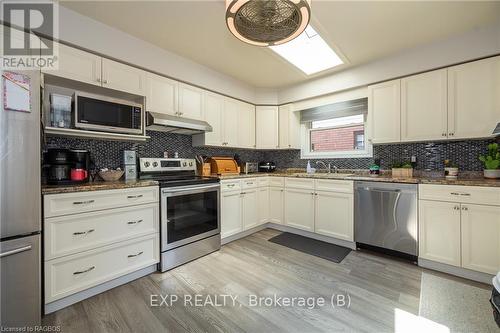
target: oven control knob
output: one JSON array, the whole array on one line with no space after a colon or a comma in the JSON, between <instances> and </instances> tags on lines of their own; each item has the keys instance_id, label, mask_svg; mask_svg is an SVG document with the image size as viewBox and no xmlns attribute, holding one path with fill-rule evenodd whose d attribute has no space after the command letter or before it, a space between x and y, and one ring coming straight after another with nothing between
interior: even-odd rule
<instances>
[{"instance_id":1,"label":"oven control knob","mask_svg":"<svg viewBox=\"0 0 500 333\"><path fill-rule=\"evenodd\" d=\"M189 165L190 167L193 166L193 162L189 162Z\"/></svg>"},{"instance_id":2,"label":"oven control knob","mask_svg":"<svg viewBox=\"0 0 500 333\"><path fill-rule=\"evenodd\" d=\"M186 167L187 166L187 162L183 162L183 167Z\"/></svg>"},{"instance_id":3,"label":"oven control knob","mask_svg":"<svg viewBox=\"0 0 500 333\"><path fill-rule=\"evenodd\" d=\"M158 165L158 163L157 162L153 162L152 166L153 164L153 167L157 167Z\"/></svg>"},{"instance_id":4,"label":"oven control knob","mask_svg":"<svg viewBox=\"0 0 500 333\"><path fill-rule=\"evenodd\" d=\"M150 162L145 162L144 165L146 168L150 166Z\"/></svg>"}]
</instances>

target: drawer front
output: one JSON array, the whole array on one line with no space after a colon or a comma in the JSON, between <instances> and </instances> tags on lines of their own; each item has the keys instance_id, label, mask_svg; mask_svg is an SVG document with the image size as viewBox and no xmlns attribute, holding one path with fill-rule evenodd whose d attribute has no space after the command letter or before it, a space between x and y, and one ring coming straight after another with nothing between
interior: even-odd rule
<instances>
[{"instance_id":1,"label":"drawer front","mask_svg":"<svg viewBox=\"0 0 500 333\"><path fill-rule=\"evenodd\" d=\"M72 216L65 216L49 218L44 220L45 239L44 246L45 260L50 260L55 258L88 250L137 237L159 232L159 203L143 205L88 213L79 214Z\"/></svg>"},{"instance_id":2,"label":"drawer front","mask_svg":"<svg viewBox=\"0 0 500 333\"><path fill-rule=\"evenodd\" d=\"M269 184L270 186L283 187L285 183L285 178L283 177L276 177L272 176L270 177L269 178Z\"/></svg>"},{"instance_id":3,"label":"drawer front","mask_svg":"<svg viewBox=\"0 0 500 333\"><path fill-rule=\"evenodd\" d=\"M45 262L45 302L46 304L86 289L154 264L159 262L159 238L158 234L157 234L134 239L95 250L88 251L75 255L71 255Z\"/></svg>"},{"instance_id":4,"label":"drawer front","mask_svg":"<svg viewBox=\"0 0 500 333\"><path fill-rule=\"evenodd\" d=\"M470 203L488 205L500 205L500 188L492 187L461 186L439 185L423 184L419 186L419 199L446 201L451 202Z\"/></svg>"},{"instance_id":5,"label":"drawer front","mask_svg":"<svg viewBox=\"0 0 500 333\"><path fill-rule=\"evenodd\" d=\"M286 178L285 181L285 185L287 188L308 189L314 189L314 179L310 179L292 178Z\"/></svg>"},{"instance_id":6,"label":"drawer front","mask_svg":"<svg viewBox=\"0 0 500 333\"><path fill-rule=\"evenodd\" d=\"M113 208L130 206L148 203L155 203L159 202L159 193L158 186L151 186L147 187L140 187L124 189L96 191L69 193L44 195L44 217L52 217L87 212Z\"/></svg>"},{"instance_id":7,"label":"drawer front","mask_svg":"<svg viewBox=\"0 0 500 333\"><path fill-rule=\"evenodd\" d=\"M255 188L258 186L258 182L256 178L244 178L246 179L242 179L241 182L242 189L250 189Z\"/></svg>"},{"instance_id":8,"label":"drawer front","mask_svg":"<svg viewBox=\"0 0 500 333\"><path fill-rule=\"evenodd\" d=\"M269 177L260 177L258 178L257 179L259 188L260 187L266 187L270 185L270 181Z\"/></svg>"},{"instance_id":9,"label":"drawer front","mask_svg":"<svg viewBox=\"0 0 500 333\"><path fill-rule=\"evenodd\" d=\"M241 190L241 184L240 180L235 180L233 181L221 181L221 191L223 192L230 191L234 191Z\"/></svg>"},{"instance_id":10,"label":"drawer front","mask_svg":"<svg viewBox=\"0 0 500 333\"><path fill-rule=\"evenodd\" d=\"M315 180L315 190L318 191L327 191L345 193L353 193L353 181L335 180L328 180L319 179Z\"/></svg>"}]
</instances>

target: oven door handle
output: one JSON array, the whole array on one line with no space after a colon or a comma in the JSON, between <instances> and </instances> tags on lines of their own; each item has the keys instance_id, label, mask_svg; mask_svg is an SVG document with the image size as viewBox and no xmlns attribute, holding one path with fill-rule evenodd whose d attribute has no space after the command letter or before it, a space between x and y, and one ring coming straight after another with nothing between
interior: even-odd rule
<instances>
[{"instance_id":1,"label":"oven door handle","mask_svg":"<svg viewBox=\"0 0 500 333\"><path fill-rule=\"evenodd\" d=\"M213 189L218 189L221 185L218 183L213 185L193 186L188 186L176 188L166 188L162 189L162 195L182 192L201 191Z\"/></svg>"}]
</instances>

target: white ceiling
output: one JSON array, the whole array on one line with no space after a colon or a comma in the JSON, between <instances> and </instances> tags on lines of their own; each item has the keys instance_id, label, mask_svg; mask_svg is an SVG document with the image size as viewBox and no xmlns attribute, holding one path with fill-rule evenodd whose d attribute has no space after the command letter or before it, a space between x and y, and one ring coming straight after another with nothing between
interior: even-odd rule
<instances>
[{"instance_id":1,"label":"white ceiling","mask_svg":"<svg viewBox=\"0 0 500 333\"><path fill-rule=\"evenodd\" d=\"M234 38L226 28L224 18L224 2L220 0L215 1L64 1L62 5L151 43L257 87L268 88L277 88L305 81L309 79L368 62L411 48L441 39L500 20L500 1L482 2L423 1L419 2L400 1L376 2L312 0L312 25L333 48L346 60L346 64L314 76L307 76L268 49L247 45Z\"/></svg>"}]
</instances>

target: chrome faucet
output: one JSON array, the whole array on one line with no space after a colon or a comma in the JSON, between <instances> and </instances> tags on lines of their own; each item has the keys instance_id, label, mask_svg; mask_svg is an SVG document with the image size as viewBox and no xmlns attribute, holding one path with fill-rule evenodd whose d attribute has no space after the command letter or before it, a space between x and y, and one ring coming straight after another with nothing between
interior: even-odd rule
<instances>
[{"instance_id":1,"label":"chrome faucet","mask_svg":"<svg viewBox=\"0 0 500 333\"><path fill-rule=\"evenodd\" d=\"M323 166L325 170L327 170L328 173L331 173L331 165L329 162L328 166L325 162L321 161L316 161L317 166L318 165L322 165ZM335 166L334 168L336 168Z\"/></svg>"}]
</instances>

